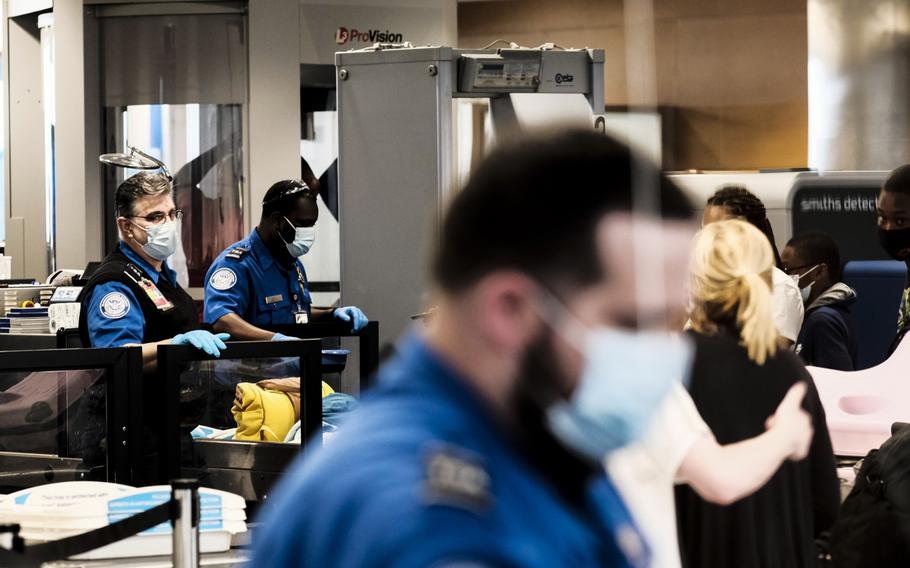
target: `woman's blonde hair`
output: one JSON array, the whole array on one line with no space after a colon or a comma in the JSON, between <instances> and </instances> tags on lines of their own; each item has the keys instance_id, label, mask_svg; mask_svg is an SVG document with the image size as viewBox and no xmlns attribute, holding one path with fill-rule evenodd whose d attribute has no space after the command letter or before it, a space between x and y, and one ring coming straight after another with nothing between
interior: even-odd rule
<instances>
[{"instance_id":1,"label":"woman's blonde hair","mask_svg":"<svg viewBox=\"0 0 910 568\"><path fill-rule=\"evenodd\" d=\"M761 366L777 349L778 335L773 319L771 272L775 258L768 240L757 228L746 222L738 220L727 220L708 224L696 235L691 260L692 328L701 333L712 335L725 326L738 332L741 344L746 348L750 359Z\"/></svg>"}]
</instances>

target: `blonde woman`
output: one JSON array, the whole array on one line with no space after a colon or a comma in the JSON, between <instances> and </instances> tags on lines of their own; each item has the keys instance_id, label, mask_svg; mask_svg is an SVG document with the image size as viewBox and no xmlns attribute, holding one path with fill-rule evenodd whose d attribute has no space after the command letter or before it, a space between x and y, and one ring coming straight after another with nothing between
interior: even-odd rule
<instances>
[{"instance_id":1,"label":"blonde woman","mask_svg":"<svg viewBox=\"0 0 910 568\"><path fill-rule=\"evenodd\" d=\"M701 567L807 567L815 565L814 537L831 526L839 504L839 488L824 412L809 374L794 354L779 347L779 337L773 319L771 276L774 257L767 239L759 230L744 221L730 220L708 224L696 237L692 254L692 334L696 342L696 354L689 391L696 408L721 445L751 438L764 432L779 401L795 383L804 382L809 388L802 407L812 416L814 435L806 459L785 462L762 488L750 496L723 508L710 503L687 487L677 488L677 508L681 550L685 565Z\"/></svg>"}]
</instances>

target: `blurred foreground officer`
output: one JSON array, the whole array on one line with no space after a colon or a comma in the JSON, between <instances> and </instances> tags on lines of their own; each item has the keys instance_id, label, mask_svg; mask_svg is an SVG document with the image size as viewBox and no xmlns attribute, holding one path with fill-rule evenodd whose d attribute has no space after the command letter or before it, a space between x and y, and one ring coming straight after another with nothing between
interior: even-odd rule
<instances>
[{"instance_id":1,"label":"blurred foreground officer","mask_svg":"<svg viewBox=\"0 0 910 568\"><path fill-rule=\"evenodd\" d=\"M626 147L593 132L569 132L526 141L494 152L455 198L443 224L433 270L436 309L424 333L411 332L399 345L399 353L379 372L378 385L327 446L298 461L266 507L255 543L253 566L345 567L641 567L649 565L649 551L601 464L607 453L642 436L660 400L687 373L692 347L666 327L683 313L691 209L681 192L652 165L634 160ZM632 174L645 171L663 208L656 217L632 217ZM645 252L653 275L645 295L636 290L636 252ZM559 196L559 215L552 214Z\"/></svg>"},{"instance_id":2,"label":"blurred foreground officer","mask_svg":"<svg viewBox=\"0 0 910 568\"><path fill-rule=\"evenodd\" d=\"M257 327L281 324L298 324L335 319L351 323L354 331L362 329L369 320L356 306L328 309L312 307L304 268L299 258L309 251L315 240L315 224L318 218L317 193L301 180L286 180L275 183L267 192L263 200L260 223L246 238L232 245L220 254L206 274L204 319L217 330L227 332L237 339L246 340L292 339Z\"/></svg>"},{"instance_id":3,"label":"blurred foreground officer","mask_svg":"<svg viewBox=\"0 0 910 568\"><path fill-rule=\"evenodd\" d=\"M166 259L175 252L178 244L177 221L183 213L175 208L170 183L164 175L141 172L132 176L119 185L114 196L120 240L114 251L108 255L80 294L81 309L79 326L83 344L95 347L116 347L142 343L144 364L152 364L156 357L158 343L189 344L217 357L225 347L223 340L228 339L228 334L215 335L200 328L197 311L192 299L176 281L176 274L167 264Z\"/></svg>"},{"instance_id":4,"label":"blurred foreground officer","mask_svg":"<svg viewBox=\"0 0 910 568\"><path fill-rule=\"evenodd\" d=\"M899 309L897 331L896 336L891 346L889 354L895 350L910 328L910 164L894 169L884 184L879 196L877 216L880 243L889 256L906 264L908 268L908 274Z\"/></svg>"}]
</instances>

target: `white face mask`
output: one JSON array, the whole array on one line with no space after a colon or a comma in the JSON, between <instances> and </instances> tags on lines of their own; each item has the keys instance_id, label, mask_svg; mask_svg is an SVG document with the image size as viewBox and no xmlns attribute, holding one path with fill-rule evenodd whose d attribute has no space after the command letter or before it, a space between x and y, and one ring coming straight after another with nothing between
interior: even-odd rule
<instances>
[{"instance_id":1,"label":"white face mask","mask_svg":"<svg viewBox=\"0 0 910 568\"><path fill-rule=\"evenodd\" d=\"M293 258L296 258L307 254L312 247L315 241L315 227L296 227L285 217L283 219L295 229L295 236L292 242L285 242L288 251Z\"/></svg>"},{"instance_id":2,"label":"white face mask","mask_svg":"<svg viewBox=\"0 0 910 568\"><path fill-rule=\"evenodd\" d=\"M814 282L811 282L808 286L799 288L801 297L803 304L807 304L809 299ZM812 272L821 265L817 264L802 274L800 275L791 275L791 278L794 280L798 288L800 282L802 278L806 276Z\"/></svg>"},{"instance_id":3,"label":"white face mask","mask_svg":"<svg viewBox=\"0 0 910 568\"><path fill-rule=\"evenodd\" d=\"M147 235L147 242L141 245L141 249L150 257L156 260L163 261L172 255L176 251L178 242L177 227L176 221L169 221L159 225L155 225L147 227L143 227L134 223L133 225L145 231Z\"/></svg>"}]
</instances>

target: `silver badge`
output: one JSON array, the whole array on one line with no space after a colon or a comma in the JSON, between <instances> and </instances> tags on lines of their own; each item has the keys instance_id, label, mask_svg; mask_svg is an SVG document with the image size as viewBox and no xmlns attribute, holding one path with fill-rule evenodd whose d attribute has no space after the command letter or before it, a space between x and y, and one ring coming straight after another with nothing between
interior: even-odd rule
<instances>
[{"instance_id":1,"label":"silver badge","mask_svg":"<svg viewBox=\"0 0 910 568\"><path fill-rule=\"evenodd\" d=\"M491 479L479 457L470 452L453 446L442 445L430 451L426 457L426 483L424 497L427 502L461 507L477 511L488 508L492 504Z\"/></svg>"},{"instance_id":2,"label":"silver badge","mask_svg":"<svg viewBox=\"0 0 910 568\"><path fill-rule=\"evenodd\" d=\"M110 292L103 297L100 303L100 310L102 315L109 319L118 319L122 318L129 313L131 307L128 299L122 292Z\"/></svg>"},{"instance_id":3,"label":"silver badge","mask_svg":"<svg viewBox=\"0 0 910 568\"><path fill-rule=\"evenodd\" d=\"M237 283L237 277L234 271L228 268L222 268L215 271L210 278L210 285L216 290L223 291L231 288Z\"/></svg>"}]
</instances>

